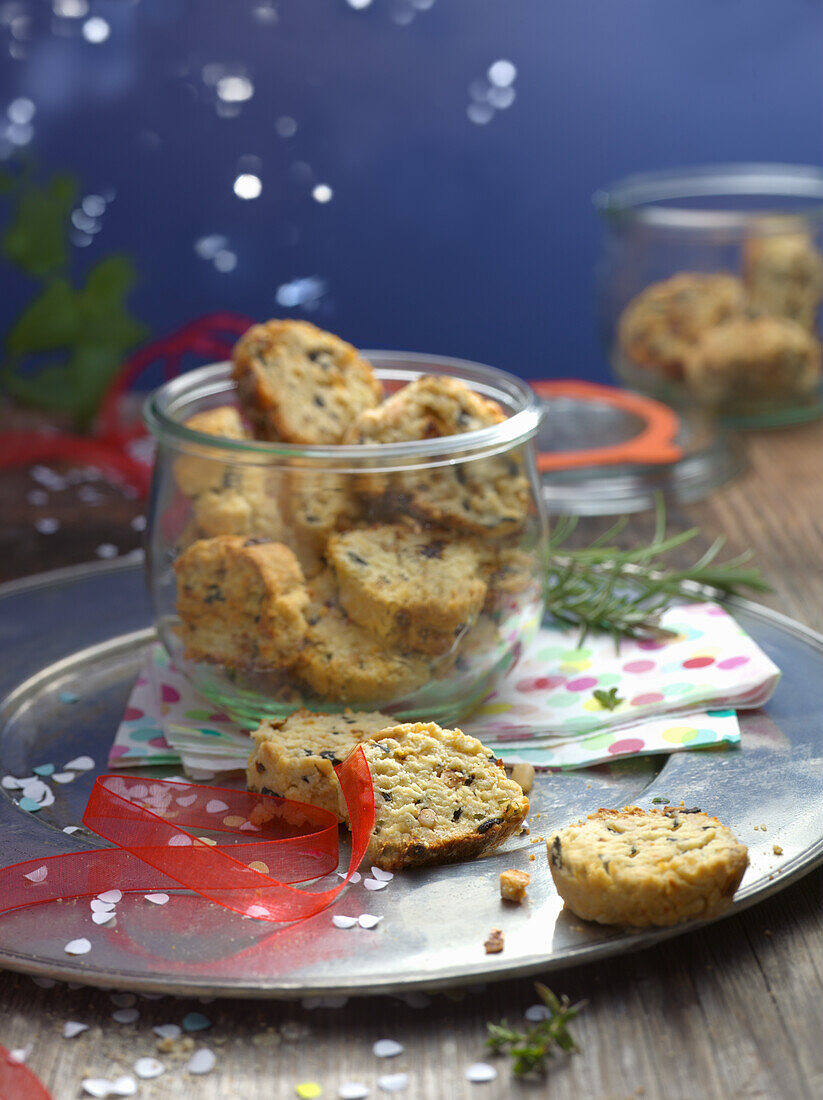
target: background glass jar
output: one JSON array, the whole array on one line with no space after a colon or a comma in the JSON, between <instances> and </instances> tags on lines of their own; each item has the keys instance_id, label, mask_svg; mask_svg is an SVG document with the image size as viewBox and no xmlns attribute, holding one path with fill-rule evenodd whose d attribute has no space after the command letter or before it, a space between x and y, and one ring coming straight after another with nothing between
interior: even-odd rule
<instances>
[{"instance_id":1,"label":"background glass jar","mask_svg":"<svg viewBox=\"0 0 823 1100\"><path fill-rule=\"evenodd\" d=\"M158 389L146 403L146 420L158 443L148 522L148 573L157 630L175 663L199 691L243 723L284 716L301 706L326 711L382 709L402 720L459 721L515 661L536 629L543 609L548 527L535 466L534 439L540 420L539 404L529 385L499 370L458 360L382 352L364 352L389 393L423 374L448 374L504 407L508 419L494 426L456 436L378 445L300 446L254 441L243 436L230 364L216 364L187 373ZM226 435L214 436L186 425L192 417L212 410Z\"/></svg>"},{"instance_id":2,"label":"background glass jar","mask_svg":"<svg viewBox=\"0 0 823 1100\"><path fill-rule=\"evenodd\" d=\"M813 167L740 164L631 175L593 197L605 224L598 276L602 334L613 369L623 384L675 405L694 403L712 410L733 427L754 427L791 424L821 415L820 303L823 296L823 171Z\"/></svg>"}]
</instances>

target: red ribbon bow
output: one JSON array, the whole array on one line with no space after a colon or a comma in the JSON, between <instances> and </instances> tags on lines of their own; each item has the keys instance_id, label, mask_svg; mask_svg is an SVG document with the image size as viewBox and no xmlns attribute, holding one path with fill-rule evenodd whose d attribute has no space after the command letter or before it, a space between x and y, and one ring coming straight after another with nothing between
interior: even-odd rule
<instances>
[{"instance_id":1,"label":"red ribbon bow","mask_svg":"<svg viewBox=\"0 0 823 1100\"><path fill-rule=\"evenodd\" d=\"M347 805L352 833L352 851L346 878L330 889L315 891L294 887L338 869L338 823L334 815L318 807L252 792L127 776L104 775L96 779L83 819L85 826L117 846L25 861L0 870L0 913L56 899L95 896L116 886L125 893L185 888L241 915L279 922L302 920L317 914L336 898L365 856L374 820L374 798L370 773L362 749L358 748L335 770Z\"/></svg>"}]
</instances>

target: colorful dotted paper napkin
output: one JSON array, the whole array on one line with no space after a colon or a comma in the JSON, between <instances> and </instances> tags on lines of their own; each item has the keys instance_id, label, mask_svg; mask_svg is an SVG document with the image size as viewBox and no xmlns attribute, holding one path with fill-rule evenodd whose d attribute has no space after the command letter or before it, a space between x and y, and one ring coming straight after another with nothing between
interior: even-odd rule
<instances>
[{"instance_id":1,"label":"colorful dotted paper napkin","mask_svg":"<svg viewBox=\"0 0 823 1100\"><path fill-rule=\"evenodd\" d=\"M676 636L663 642L623 641L617 653L612 637L592 636L579 648L574 633L545 625L517 666L462 727L482 739L507 762L528 761L540 767L584 767L621 757L739 743L739 728L732 708L759 708L771 697L781 674L775 665L722 608L713 604L695 604L669 610L661 623ZM149 651L110 752L109 767L181 763L191 774L244 769L250 746L248 735L196 693L171 663L165 649L155 644ZM593 693L613 690L619 702L613 710L606 709Z\"/></svg>"}]
</instances>

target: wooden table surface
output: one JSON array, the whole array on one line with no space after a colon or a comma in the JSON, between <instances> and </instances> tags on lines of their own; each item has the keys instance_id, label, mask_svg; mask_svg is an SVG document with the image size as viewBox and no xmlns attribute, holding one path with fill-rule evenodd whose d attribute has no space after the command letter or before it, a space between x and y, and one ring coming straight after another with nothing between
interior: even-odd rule
<instances>
[{"instance_id":1,"label":"wooden table surface","mask_svg":"<svg viewBox=\"0 0 823 1100\"><path fill-rule=\"evenodd\" d=\"M114 1024L109 994L85 988L39 988L28 976L0 974L0 1043L9 1048L32 1047L27 1062L60 1100L81 1096L84 1076L111 1078L130 1072L137 1057L158 1055L168 1071L153 1081L138 1081L137 1095L154 1098L188 1096L211 1100L286 1100L301 1082L319 1082L324 1098L336 1097L342 1081L361 1081L379 1098L378 1075L407 1071L407 1100L498 1100L535 1094L560 1098L823 1097L823 869L818 869L771 899L705 929L686 933L654 949L551 974L552 988L589 1004L573 1028L582 1053L555 1060L547 1079L528 1084L511 1080L505 1059L487 1059L483 1046L486 1021L518 1021L536 999L530 980L498 983L409 1005L393 998L356 999L336 1008L231 1001L137 1000L141 1018L131 1026ZM823 628L823 426L818 424L744 437L748 471L705 502L672 513L673 529L699 523L707 540L725 533L732 553L751 547L775 593L763 601L814 628ZM29 471L17 470L0 476L2 579L95 557L101 544L131 550L140 537L130 523L140 506L116 490L93 483L105 498L102 502L75 486L41 497ZM192 1078L182 1071L191 1051L158 1052L152 1025L177 1021L194 1008L209 1015L212 1028L192 1036L195 1046L208 1045L218 1057L214 1071ZM489 1084L468 1084L465 1067L479 1060L493 1062L499 1077ZM380 1061L371 1053L374 1040L396 1038L406 1049L399 1057ZM92 1026L73 1040L62 1038L62 1024L71 1018ZM41 534L32 525L37 518L59 518L61 531ZM629 537L642 540L649 532L648 516L632 521Z\"/></svg>"}]
</instances>

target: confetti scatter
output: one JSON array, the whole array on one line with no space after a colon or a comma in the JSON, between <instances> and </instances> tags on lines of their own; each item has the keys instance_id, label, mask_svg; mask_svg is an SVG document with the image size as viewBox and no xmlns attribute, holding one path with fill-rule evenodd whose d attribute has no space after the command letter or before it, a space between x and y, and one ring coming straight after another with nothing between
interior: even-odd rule
<instances>
[{"instance_id":1,"label":"confetti scatter","mask_svg":"<svg viewBox=\"0 0 823 1100\"><path fill-rule=\"evenodd\" d=\"M92 911L92 920L95 925L104 925L115 919L116 915L115 910L111 909L110 910Z\"/></svg>"},{"instance_id":2,"label":"confetti scatter","mask_svg":"<svg viewBox=\"0 0 823 1100\"><path fill-rule=\"evenodd\" d=\"M378 916L367 913L363 913L358 917L357 922L360 927L367 930L376 927L378 923L384 919L382 915Z\"/></svg>"},{"instance_id":3,"label":"confetti scatter","mask_svg":"<svg viewBox=\"0 0 823 1100\"><path fill-rule=\"evenodd\" d=\"M470 102L467 108L467 114L471 122L477 125L484 125L491 121L497 110L505 110L512 106L516 97L514 83L517 73L516 67L509 60L501 59L492 63L487 71L486 77L473 81L469 87Z\"/></svg>"},{"instance_id":4,"label":"confetti scatter","mask_svg":"<svg viewBox=\"0 0 823 1100\"><path fill-rule=\"evenodd\" d=\"M86 755L82 755L73 759L64 765L64 769L70 771L85 771L94 768L95 764L94 760L90 757Z\"/></svg>"},{"instance_id":5,"label":"confetti scatter","mask_svg":"<svg viewBox=\"0 0 823 1100\"><path fill-rule=\"evenodd\" d=\"M369 878L364 881L364 886L366 890L374 892L386 888L388 884L387 881Z\"/></svg>"},{"instance_id":6,"label":"confetti scatter","mask_svg":"<svg viewBox=\"0 0 823 1100\"><path fill-rule=\"evenodd\" d=\"M66 1021L63 1026L62 1034L65 1039L71 1039L88 1029L88 1025L75 1021Z\"/></svg>"},{"instance_id":7,"label":"confetti scatter","mask_svg":"<svg viewBox=\"0 0 823 1100\"><path fill-rule=\"evenodd\" d=\"M139 1019L140 1013L137 1008L122 1008L113 1012L111 1017L116 1023L126 1025L134 1023Z\"/></svg>"},{"instance_id":8,"label":"confetti scatter","mask_svg":"<svg viewBox=\"0 0 823 1100\"><path fill-rule=\"evenodd\" d=\"M122 900L122 892L118 889L112 889L98 894L96 899L104 903L116 904Z\"/></svg>"},{"instance_id":9,"label":"confetti scatter","mask_svg":"<svg viewBox=\"0 0 823 1100\"><path fill-rule=\"evenodd\" d=\"M24 875L23 877L34 884L38 884L43 882L46 880L48 872L48 868L44 865Z\"/></svg>"},{"instance_id":10,"label":"confetti scatter","mask_svg":"<svg viewBox=\"0 0 823 1100\"><path fill-rule=\"evenodd\" d=\"M191 1012L184 1017L182 1023L183 1029L187 1032L193 1032L205 1030L211 1027L211 1022L204 1014L197 1012Z\"/></svg>"},{"instance_id":11,"label":"confetti scatter","mask_svg":"<svg viewBox=\"0 0 823 1100\"><path fill-rule=\"evenodd\" d=\"M371 867L372 876L378 880L387 882L392 880L395 875L391 872L375 866Z\"/></svg>"},{"instance_id":12,"label":"confetti scatter","mask_svg":"<svg viewBox=\"0 0 823 1100\"><path fill-rule=\"evenodd\" d=\"M55 772L51 777L52 780L62 785L72 782L76 777L75 773L71 772Z\"/></svg>"},{"instance_id":13,"label":"confetti scatter","mask_svg":"<svg viewBox=\"0 0 823 1100\"><path fill-rule=\"evenodd\" d=\"M360 882L362 877L360 872L355 871L351 876L349 880L351 884L356 884ZM345 872L337 872L338 877L344 880L347 876Z\"/></svg>"},{"instance_id":14,"label":"confetti scatter","mask_svg":"<svg viewBox=\"0 0 823 1100\"><path fill-rule=\"evenodd\" d=\"M258 198L262 191L262 182L259 177L251 173L242 173L234 179L233 189L236 196L241 199L246 200L252 200Z\"/></svg>"},{"instance_id":15,"label":"confetti scatter","mask_svg":"<svg viewBox=\"0 0 823 1100\"><path fill-rule=\"evenodd\" d=\"M24 1048L18 1048L10 1050L9 1053L10 1060L19 1064L25 1064L32 1049L32 1045L29 1045Z\"/></svg>"},{"instance_id":16,"label":"confetti scatter","mask_svg":"<svg viewBox=\"0 0 823 1100\"><path fill-rule=\"evenodd\" d=\"M402 1073L380 1076L377 1082L379 1087L383 1092L392 1093L403 1091L407 1087L409 1079L408 1074Z\"/></svg>"},{"instance_id":17,"label":"confetti scatter","mask_svg":"<svg viewBox=\"0 0 823 1100\"><path fill-rule=\"evenodd\" d=\"M164 1073L166 1068L164 1064L155 1058L149 1057L144 1057L137 1060L134 1064L133 1068L136 1075L142 1079L150 1079L158 1077Z\"/></svg>"},{"instance_id":18,"label":"confetti scatter","mask_svg":"<svg viewBox=\"0 0 823 1100\"><path fill-rule=\"evenodd\" d=\"M321 204L328 203L333 197L333 189L328 185L323 183L319 183L312 189L312 196L315 201Z\"/></svg>"},{"instance_id":19,"label":"confetti scatter","mask_svg":"<svg viewBox=\"0 0 823 1100\"><path fill-rule=\"evenodd\" d=\"M88 953L91 949L91 944L89 940L85 938L79 938L66 943L64 950L68 955L83 955Z\"/></svg>"},{"instance_id":20,"label":"confetti scatter","mask_svg":"<svg viewBox=\"0 0 823 1100\"><path fill-rule=\"evenodd\" d=\"M58 519L47 517L36 519L34 525L35 529L41 534L48 535L56 533L59 529L60 525Z\"/></svg>"},{"instance_id":21,"label":"confetti scatter","mask_svg":"<svg viewBox=\"0 0 823 1100\"><path fill-rule=\"evenodd\" d=\"M295 1094L302 1100L314 1100L322 1096L322 1089L319 1083L312 1081L300 1082L295 1087Z\"/></svg>"},{"instance_id":22,"label":"confetti scatter","mask_svg":"<svg viewBox=\"0 0 823 1100\"><path fill-rule=\"evenodd\" d=\"M47 777L52 776L55 770L55 766L50 763L48 764L40 765L32 769L36 776Z\"/></svg>"},{"instance_id":23,"label":"confetti scatter","mask_svg":"<svg viewBox=\"0 0 823 1100\"><path fill-rule=\"evenodd\" d=\"M153 1032L162 1039L176 1040L181 1034L181 1027L173 1023L157 1025L152 1028Z\"/></svg>"},{"instance_id":24,"label":"confetti scatter","mask_svg":"<svg viewBox=\"0 0 823 1100\"><path fill-rule=\"evenodd\" d=\"M208 1048L204 1047L196 1051L186 1065L186 1069L190 1074L201 1075L209 1073L214 1067L216 1063L216 1058L213 1052Z\"/></svg>"},{"instance_id":25,"label":"confetti scatter","mask_svg":"<svg viewBox=\"0 0 823 1100\"><path fill-rule=\"evenodd\" d=\"M160 906L165 905L169 900L169 895L164 893L153 893L144 895L145 900L155 905Z\"/></svg>"},{"instance_id":26,"label":"confetti scatter","mask_svg":"<svg viewBox=\"0 0 823 1100\"><path fill-rule=\"evenodd\" d=\"M358 924L360 918L339 914L335 914L332 918L332 922L335 927L342 929L348 929L353 927Z\"/></svg>"},{"instance_id":27,"label":"confetti scatter","mask_svg":"<svg viewBox=\"0 0 823 1100\"><path fill-rule=\"evenodd\" d=\"M97 557L103 559L112 559L118 556L119 551L115 545L109 543L99 544L95 551Z\"/></svg>"},{"instance_id":28,"label":"confetti scatter","mask_svg":"<svg viewBox=\"0 0 823 1100\"><path fill-rule=\"evenodd\" d=\"M284 308L289 309L301 307L308 310L314 310L327 291L327 282L318 276L308 276L295 279L278 287L275 296L277 304Z\"/></svg>"},{"instance_id":29,"label":"confetti scatter","mask_svg":"<svg viewBox=\"0 0 823 1100\"><path fill-rule=\"evenodd\" d=\"M65 827L64 827L62 831L70 835L82 831L82 826L70 825Z\"/></svg>"},{"instance_id":30,"label":"confetti scatter","mask_svg":"<svg viewBox=\"0 0 823 1100\"><path fill-rule=\"evenodd\" d=\"M146 527L146 519L145 515L138 515L133 517L130 523L131 528L136 531L143 531Z\"/></svg>"},{"instance_id":31,"label":"confetti scatter","mask_svg":"<svg viewBox=\"0 0 823 1100\"><path fill-rule=\"evenodd\" d=\"M339 1100L367 1100L369 1093L369 1089L364 1084L356 1082L346 1082L340 1085L338 1093Z\"/></svg>"},{"instance_id":32,"label":"confetti scatter","mask_svg":"<svg viewBox=\"0 0 823 1100\"><path fill-rule=\"evenodd\" d=\"M218 813L227 811L229 808L227 804L219 800L213 799L208 802L206 806L206 811L209 813Z\"/></svg>"},{"instance_id":33,"label":"confetti scatter","mask_svg":"<svg viewBox=\"0 0 823 1100\"><path fill-rule=\"evenodd\" d=\"M403 1045L392 1039L383 1039L373 1043L373 1054L379 1058L388 1058L400 1055L404 1049Z\"/></svg>"},{"instance_id":34,"label":"confetti scatter","mask_svg":"<svg viewBox=\"0 0 823 1100\"><path fill-rule=\"evenodd\" d=\"M103 901L97 898L93 898L89 903L92 913L104 913L113 914L115 903L111 902Z\"/></svg>"},{"instance_id":35,"label":"confetti scatter","mask_svg":"<svg viewBox=\"0 0 823 1100\"><path fill-rule=\"evenodd\" d=\"M546 1005L540 1004L533 1004L526 1009L524 1016L527 1021L537 1023L550 1018L550 1012Z\"/></svg>"},{"instance_id":36,"label":"confetti scatter","mask_svg":"<svg viewBox=\"0 0 823 1100\"><path fill-rule=\"evenodd\" d=\"M125 1075L113 1080L109 1080L101 1078L90 1078L82 1080L82 1087L87 1094L102 1100L107 1097L114 1096L133 1096L137 1090L137 1085L135 1079Z\"/></svg>"},{"instance_id":37,"label":"confetti scatter","mask_svg":"<svg viewBox=\"0 0 823 1100\"><path fill-rule=\"evenodd\" d=\"M471 1064L467 1067L465 1075L467 1080L471 1083L485 1083L496 1079L497 1075L496 1069L488 1063L479 1062Z\"/></svg>"}]
</instances>

